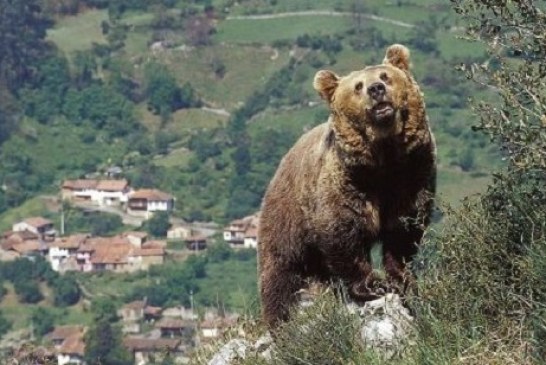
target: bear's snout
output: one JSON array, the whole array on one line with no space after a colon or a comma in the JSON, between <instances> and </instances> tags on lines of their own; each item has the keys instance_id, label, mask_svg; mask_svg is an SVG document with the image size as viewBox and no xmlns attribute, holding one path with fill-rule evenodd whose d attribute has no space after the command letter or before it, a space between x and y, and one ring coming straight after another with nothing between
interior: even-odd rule
<instances>
[{"instance_id":1,"label":"bear's snout","mask_svg":"<svg viewBox=\"0 0 546 365\"><path fill-rule=\"evenodd\" d=\"M367 88L367 92L368 94L373 100L378 101L382 101L384 96L385 96L386 91L386 87L384 83L380 82L375 82Z\"/></svg>"}]
</instances>

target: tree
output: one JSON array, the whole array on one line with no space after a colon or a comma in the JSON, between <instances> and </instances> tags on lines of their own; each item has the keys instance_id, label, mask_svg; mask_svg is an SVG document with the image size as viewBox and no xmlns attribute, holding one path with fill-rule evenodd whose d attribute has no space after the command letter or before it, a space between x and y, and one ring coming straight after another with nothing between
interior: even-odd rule
<instances>
[{"instance_id":1,"label":"tree","mask_svg":"<svg viewBox=\"0 0 546 365\"><path fill-rule=\"evenodd\" d=\"M123 223L121 217L117 215L111 214L104 214L96 213L98 214L93 214L89 217L88 217L91 228L91 233L96 236L103 236L111 234L123 227Z\"/></svg>"},{"instance_id":2,"label":"tree","mask_svg":"<svg viewBox=\"0 0 546 365\"><path fill-rule=\"evenodd\" d=\"M3 313L0 310L0 337L4 337L2 336L7 333L11 328L12 327L12 323L4 317Z\"/></svg>"},{"instance_id":3,"label":"tree","mask_svg":"<svg viewBox=\"0 0 546 365\"><path fill-rule=\"evenodd\" d=\"M52 24L49 20L45 18L41 10L39 0L5 0L0 3L0 88L7 87L12 91L16 90L30 74L32 66L41 60L44 54L48 51L48 47L45 41L46 31Z\"/></svg>"},{"instance_id":4,"label":"tree","mask_svg":"<svg viewBox=\"0 0 546 365\"><path fill-rule=\"evenodd\" d=\"M23 303L27 303L32 304L37 303L43 299L43 296L39 288L37 283L34 281L15 281L14 284L15 291L19 299Z\"/></svg>"},{"instance_id":5,"label":"tree","mask_svg":"<svg viewBox=\"0 0 546 365\"><path fill-rule=\"evenodd\" d=\"M87 364L92 365L129 365L133 363L130 355L122 345L121 336L121 331L117 326L113 326L109 321L102 319L93 324L84 337L85 347L85 351L84 358Z\"/></svg>"},{"instance_id":6,"label":"tree","mask_svg":"<svg viewBox=\"0 0 546 365\"><path fill-rule=\"evenodd\" d=\"M165 237L170 226L169 219L169 214L166 212L160 211L162 212L157 212L146 222L146 226L147 232L151 235L155 237Z\"/></svg>"},{"instance_id":7,"label":"tree","mask_svg":"<svg viewBox=\"0 0 546 365\"><path fill-rule=\"evenodd\" d=\"M146 65L145 74L146 95L148 99L148 106L154 113L159 114L165 119L173 112L181 108L199 107L201 104L192 86L188 83L184 84L182 88L177 85L174 75L163 65L158 63L152 62Z\"/></svg>"},{"instance_id":8,"label":"tree","mask_svg":"<svg viewBox=\"0 0 546 365\"><path fill-rule=\"evenodd\" d=\"M544 344L546 337L546 284L543 279L546 265L546 191L543 186L546 179L546 84L546 27L544 2L483 0L452 0L456 11L467 23L467 37L484 44L488 53L488 60L460 66L466 77L494 92L499 97L474 100L472 106L479 119L475 129L484 132L496 141L506 160L506 166L496 173L487 191L480 196L467 199L459 209L449 209L441 234L423 247L419 294L414 306L420 338L420 353L416 354L415 363L448 363L460 361L460 354L482 360L484 364L507 363L542 363L546 355ZM426 355L424 349L433 349Z\"/></svg>"},{"instance_id":9,"label":"tree","mask_svg":"<svg viewBox=\"0 0 546 365\"><path fill-rule=\"evenodd\" d=\"M52 331L54 327L55 318L55 314L50 310L45 307L38 307L32 311L31 317L31 321L35 334L39 337L41 337L48 333Z\"/></svg>"},{"instance_id":10,"label":"tree","mask_svg":"<svg viewBox=\"0 0 546 365\"><path fill-rule=\"evenodd\" d=\"M116 311L117 309L116 305L111 299L102 297L94 300L91 305L91 311L93 315L93 319L95 322L104 321L112 323L117 321L119 318Z\"/></svg>"},{"instance_id":11,"label":"tree","mask_svg":"<svg viewBox=\"0 0 546 365\"><path fill-rule=\"evenodd\" d=\"M73 305L79 301L81 294L78 284L74 278L69 276L61 276L53 282L54 298L55 305L63 307Z\"/></svg>"}]
</instances>

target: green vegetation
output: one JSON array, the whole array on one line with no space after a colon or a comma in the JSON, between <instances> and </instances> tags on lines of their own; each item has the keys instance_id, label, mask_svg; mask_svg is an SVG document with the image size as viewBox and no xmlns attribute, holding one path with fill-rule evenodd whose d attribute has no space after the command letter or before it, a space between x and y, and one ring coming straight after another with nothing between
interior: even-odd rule
<instances>
[{"instance_id":1,"label":"green vegetation","mask_svg":"<svg viewBox=\"0 0 546 365\"><path fill-rule=\"evenodd\" d=\"M125 282L130 283L128 288L122 292L129 293L124 297L117 297L125 301L136 300L146 297L151 305L166 306L183 305L190 307L192 295L195 307L214 307L242 312L255 307L257 295L256 288L256 251L251 249L239 250L234 250L225 244L216 244L209 248L206 254L200 255L192 255L182 263L167 263L161 266L154 266L146 273L132 275L136 280L140 277L154 278L151 280L135 282L129 278ZM100 290L105 288L96 288Z\"/></svg>"},{"instance_id":2,"label":"green vegetation","mask_svg":"<svg viewBox=\"0 0 546 365\"><path fill-rule=\"evenodd\" d=\"M113 164L122 166L134 187L156 187L173 193L177 199L177 216L191 220L215 220L221 222L255 211L280 158L303 132L327 119L328 112L310 86L316 70L327 68L342 74L382 60L385 47L397 41L410 46L415 75L425 94L431 124L439 145L439 199L453 204L470 193L487 192L462 203L462 207L444 212L446 220L423 247L418 297L410 301L416 315L417 342L402 359L393 359L394 364L474 363L539 363L543 359L545 274L544 119L544 8L529 2L452 0L459 15L450 11L450 4L439 0L361 1L290 0L202 1L84 0L46 1L41 13L35 1L14 0L0 6L0 229L8 229L14 221L33 215L48 215L48 202L39 194L56 194L62 179L81 177ZM49 321L95 323L91 333L105 332L114 344L119 333L103 321L94 321L80 304L80 284L96 299L102 295L115 304L145 296L155 305L189 305L192 295L196 306L215 306L242 311L254 307L256 295L255 251L235 251L219 244L183 263L170 262L147 273L57 276L41 259L0 264L3 284L0 335L10 328L28 328L31 318L39 335L52 325ZM289 354L313 363L383 363L352 343L353 328L346 313L336 314L333 301L326 301L321 317L334 322L319 323L309 346L297 341L299 324L288 329L278 362L290 364ZM113 234L124 228L118 217L75 211L66 211L67 232L85 231L97 234ZM330 9L347 15L299 15L269 19L229 18L236 15L267 14ZM476 112L480 117L479 126L487 135L471 132ZM319 337L324 333L336 333L335 346ZM466 25L473 43L457 39ZM457 65L476 83L466 80L453 69ZM93 351L106 351L99 341L91 340ZM488 137L500 142L501 150L488 144ZM476 100L473 111L468 111L467 98ZM412 23L394 25L389 19ZM388 19L369 19L371 13ZM111 360L125 356L114 351ZM43 305L63 307L42 310ZM491 46L484 52L483 40ZM162 228L152 234L163 236ZM102 306L113 312L112 304Z\"/></svg>"},{"instance_id":3,"label":"green vegetation","mask_svg":"<svg viewBox=\"0 0 546 365\"><path fill-rule=\"evenodd\" d=\"M170 226L169 219L169 214L166 212L156 212L149 220L145 222L145 228L150 235L154 237L166 237L168 230Z\"/></svg>"},{"instance_id":4,"label":"green vegetation","mask_svg":"<svg viewBox=\"0 0 546 365\"><path fill-rule=\"evenodd\" d=\"M118 0L75 0L61 3L51 0L39 16L56 20L40 24L33 36L44 50L32 76L19 83L2 100L4 141L0 155L0 178L5 188L0 191L0 212L13 209L39 193L57 191L60 180L99 171L111 164L121 165L135 187L156 187L173 193L179 202L175 215L190 220L214 220L222 222L255 211L258 207L265 188L283 154L306 129L327 119L326 106L308 106L319 100L311 86L314 73L320 68L331 68L341 74L381 61L385 47L392 42L402 42L411 47L416 76L424 90L439 148L441 193L450 203L484 187L492 168L499 165L498 153L487 148L485 137L470 132L469 123L471 116L465 109L466 99L472 95L489 98L487 90L463 81L449 68L463 61L484 61L486 56L476 44L467 45L456 38L458 22L446 5L434 0L423 2L339 1L333 6L325 2L252 0L239 5L232 1L192 2L173 1L153 2ZM288 11L336 10L337 15L283 14ZM279 16L263 19L244 19L236 15L275 14ZM201 105L225 110L214 111L198 109ZM22 112L26 114L18 124L13 122ZM51 45L44 44L45 28ZM390 18L413 24L392 23ZM7 60L5 64L8 68L16 62ZM472 188L458 190L463 184Z\"/></svg>"},{"instance_id":5,"label":"green vegetation","mask_svg":"<svg viewBox=\"0 0 546 365\"><path fill-rule=\"evenodd\" d=\"M129 353L122 345L122 335L120 326L117 322L116 307L113 302L105 299L100 299L93 302L91 309L94 321L84 336L85 350L84 358L87 363L91 365L100 365L104 364L121 365L129 365L133 363Z\"/></svg>"},{"instance_id":6,"label":"green vegetation","mask_svg":"<svg viewBox=\"0 0 546 365\"><path fill-rule=\"evenodd\" d=\"M356 339L360 334L356 322L339 299L327 295L318 299L310 309L294 316L281 330L276 341L271 362L250 354L242 364L411 364L543 364L545 359L546 317L544 306L546 299L546 286L543 279L546 272L546 194L544 190L546 175L546 117L545 87L543 80L546 68L544 5L531 2L513 2L454 0L453 7L466 23L468 36L485 46L492 58L487 65L473 63L460 65L464 75L478 83L496 89L500 97L492 100L474 99L472 105L479 119L476 128L486 134L502 152L508 164L500 167L484 193L464 200L459 208L444 208L445 217L442 226L430 232L412 268L417 275L417 291L409 294L406 300L415 318L414 332L402 352L389 359L380 354L367 350ZM455 160L463 173L479 161L469 152L464 152ZM516 27L524 36L516 37L512 31ZM451 135L459 135L462 131L452 130Z\"/></svg>"},{"instance_id":7,"label":"green vegetation","mask_svg":"<svg viewBox=\"0 0 546 365\"><path fill-rule=\"evenodd\" d=\"M54 304L61 307L69 306L78 302L80 298L80 291L76 281L70 276L61 276L52 270L49 264L41 257L36 257L31 259L24 258L20 258L10 262L2 262L0 265L0 277L4 280L10 281L13 285L16 293L20 301L24 303L36 303L41 301L44 297L39 285L44 282L48 284L53 291L54 297Z\"/></svg>"}]
</instances>

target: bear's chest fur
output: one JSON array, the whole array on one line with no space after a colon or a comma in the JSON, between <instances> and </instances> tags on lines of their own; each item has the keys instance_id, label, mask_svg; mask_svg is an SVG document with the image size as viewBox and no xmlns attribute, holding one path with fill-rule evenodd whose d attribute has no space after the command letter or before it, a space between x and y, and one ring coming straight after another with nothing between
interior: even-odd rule
<instances>
[{"instance_id":1,"label":"bear's chest fur","mask_svg":"<svg viewBox=\"0 0 546 365\"><path fill-rule=\"evenodd\" d=\"M400 225L400 217L413 217L416 213L415 203L419 192L426 183L426 179L430 174L431 159L415 158L419 151L406 156L394 145L382 146L382 152L373 154L378 158L370 165L347 166L343 161L343 157L332 158L325 163L324 173L319 176L316 193L316 205L310 210L312 235L316 245L321 246L337 245L345 248L352 247L366 246L372 241L377 240L382 232Z\"/></svg>"}]
</instances>

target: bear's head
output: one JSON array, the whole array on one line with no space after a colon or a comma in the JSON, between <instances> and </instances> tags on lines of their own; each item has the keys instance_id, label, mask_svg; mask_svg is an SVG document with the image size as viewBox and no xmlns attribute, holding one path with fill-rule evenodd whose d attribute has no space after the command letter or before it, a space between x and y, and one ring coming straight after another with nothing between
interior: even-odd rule
<instances>
[{"instance_id":1,"label":"bear's head","mask_svg":"<svg viewBox=\"0 0 546 365\"><path fill-rule=\"evenodd\" d=\"M352 72L346 76L340 77L331 71L323 70L317 72L314 81L314 87L325 101L326 100L334 116L334 123L350 124L351 129L375 138L379 138L400 133L409 117L409 113L425 109L421 93L409 71L410 64L409 51L405 46L396 44L388 47L383 64L365 67L361 70ZM338 126L334 125L334 129L345 128L349 126Z\"/></svg>"}]
</instances>

